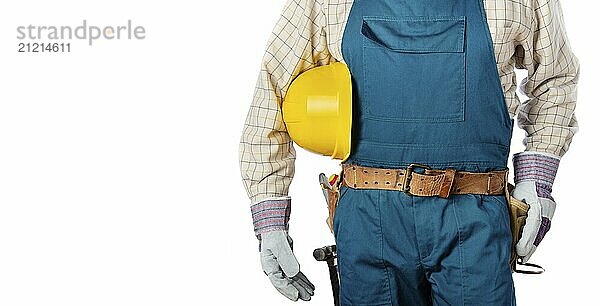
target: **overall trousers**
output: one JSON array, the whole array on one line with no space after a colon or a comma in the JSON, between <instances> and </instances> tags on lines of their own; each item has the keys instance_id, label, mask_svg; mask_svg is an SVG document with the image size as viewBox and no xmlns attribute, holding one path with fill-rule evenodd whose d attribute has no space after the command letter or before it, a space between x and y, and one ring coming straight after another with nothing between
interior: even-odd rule
<instances>
[{"instance_id":1,"label":"overall trousers","mask_svg":"<svg viewBox=\"0 0 600 306\"><path fill-rule=\"evenodd\" d=\"M484 172L506 169L513 124L508 112L496 65L491 37L487 23L482 0L354 0L342 39L342 55L352 74L354 108L352 152L346 164L385 168L405 168L411 164L423 164L435 169L453 168L459 171ZM509 264L511 249L511 235L506 197L502 195L451 195L446 199L439 197L421 197L394 190L358 189L342 186L334 220L340 278L340 305L515 305L514 287Z\"/></svg>"}]
</instances>

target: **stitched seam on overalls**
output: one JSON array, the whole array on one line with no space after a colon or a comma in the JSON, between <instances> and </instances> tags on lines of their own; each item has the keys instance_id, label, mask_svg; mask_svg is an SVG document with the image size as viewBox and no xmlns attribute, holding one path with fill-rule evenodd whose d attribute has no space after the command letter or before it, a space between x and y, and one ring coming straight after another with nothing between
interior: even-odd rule
<instances>
[{"instance_id":1,"label":"stitched seam on overalls","mask_svg":"<svg viewBox=\"0 0 600 306\"><path fill-rule=\"evenodd\" d=\"M499 146L500 147L509 149L511 147L506 145L498 143L492 142L480 142L468 144L462 144L440 143L428 142L427 145L420 144L416 145L411 143L388 143L369 140L361 140L362 142L374 144L386 147L391 147L412 148L435 149L440 146L456 148L462 148L466 146L469 147L478 147L481 145Z\"/></svg>"},{"instance_id":2,"label":"stitched seam on overalls","mask_svg":"<svg viewBox=\"0 0 600 306\"><path fill-rule=\"evenodd\" d=\"M370 49L375 49L384 48L401 53L412 53L410 52L419 53L464 53L461 51L457 51L457 49L451 49L429 48L395 48L389 47L373 41L374 44L377 44L377 46L365 46L365 48ZM428 119L449 118L453 118L449 116L450 117L419 117L419 119ZM368 35L371 40L376 39L370 35Z\"/></svg>"},{"instance_id":3,"label":"stitched seam on overalls","mask_svg":"<svg viewBox=\"0 0 600 306\"><path fill-rule=\"evenodd\" d=\"M494 162L477 162L457 161L459 162L439 163L429 163L426 165L433 167L438 167L455 166L459 165L464 166L475 166L490 167L494 167L498 165ZM383 162L378 160L365 158L359 158L351 160L359 165L369 166L364 164L360 164L361 162L366 163L377 163L381 165L393 167L398 167L395 162ZM405 162L406 166L410 163L406 163Z\"/></svg>"},{"instance_id":4,"label":"stitched seam on overalls","mask_svg":"<svg viewBox=\"0 0 600 306\"><path fill-rule=\"evenodd\" d=\"M483 1L478 1L479 10L481 16L487 42L486 45L488 52L491 52L494 64L498 68L498 63L495 54L493 43L493 38L489 26L488 22L487 14L484 7ZM506 103L506 98L498 69L493 69L495 76L497 76L497 84L501 90L500 90L502 97L503 106L502 107L502 113L506 117L502 119L507 119L511 126L512 131L512 118L508 109L508 105Z\"/></svg>"},{"instance_id":5,"label":"stitched seam on overalls","mask_svg":"<svg viewBox=\"0 0 600 306\"><path fill-rule=\"evenodd\" d=\"M464 291L465 277L463 272L464 268L462 249L463 240L462 238L461 229L461 225L458 218L456 211L456 200L452 198L452 206L455 219L457 225L458 237L459 242L458 240L459 261L460 265L461 285L461 294L462 304L465 305L465 298Z\"/></svg>"},{"instance_id":6,"label":"stitched seam on overalls","mask_svg":"<svg viewBox=\"0 0 600 306\"><path fill-rule=\"evenodd\" d=\"M426 22L429 21L461 21L467 19L463 16L446 16L440 17L418 16L406 16L398 17L370 15L363 16L363 20L371 20L394 21L413 21L417 22L422 21Z\"/></svg>"},{"instance_id":7,"label":"stitched seam on overalls","mask_svg":"<svg viewBox=\"0 0 600 306\"><path fill-rule=\"evenodd\" d=\"M495 202L502 207L505 207L506 212L502 214L502 218L503 226L509 225L508 226L509 230L510 228L510 211L508 207L509 203L498 198L502 198L506 199L506 196L504 195L497 196L493 195L488 195L487 198L490 199Z\"/></svg>"},{"instance_id":8,"label":"stitched seam on overalls","mask_svg":"<svg viewBox=\"0 0 600 306\"><path fill-rule=\"evenodd\" d=\"M380 255L382 264L384 268L385 274L386 275L388 300L390 304L391 306L392 304L391 291L390 278L389 271L384 259L383 244L384 246L384 236L382 222L382 218L380 205L382 205L381 202L381 194L382 190L378 190L377 197L377 207L379 218L379 225L381 234L380 243Z\"/></svg>"},{"instance_id":9,"label":"stitched seam on overalls","mask_svg":"<svg viewBox=\"0 0 600 306\"><path fill-rule=\"evenodd\" d=\"M511 285L512 289L511 306L516 306L515 288L514 282L514 280Z\"/></svg>"},{"instance_id":10,"label":"stitched seam on overalls","mask_svg":"<svg viewBox=\"0 0 600 306\"><path fill-rule=\"evenodd\" d=\"M420 271L425 271L425 269L422 262L422 257L418 239L418 232L416 215L414 199L414 196L408 195L408 197L410 201L410 205L413 217L413 221L415 233L415 244L417 252L418 258L417 266L416 268L422 270Z\"/></svg>"}]
</instances>

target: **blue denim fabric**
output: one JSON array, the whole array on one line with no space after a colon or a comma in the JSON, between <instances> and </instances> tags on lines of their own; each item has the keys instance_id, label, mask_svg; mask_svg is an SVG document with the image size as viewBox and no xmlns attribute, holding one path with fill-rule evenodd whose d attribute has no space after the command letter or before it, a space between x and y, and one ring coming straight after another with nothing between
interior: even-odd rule
<instances>
[{"instance_id":1,"label":"blue denim fabric","mask_svg":"<svg viewBox=\"0 0 600 306\"><path fill-rule=\"evenodd\" d=\"M336 237L340 278L340 305L516 305L509 262L511 247L511 235L506 200L505 196L454 195L447 199L436 197L416 197L398 191L376 190L358 190L342 186L341 197L334 220L334 232Z\"/></svg>"},{"instance_id":2,"label":"blue denim fabric","mask_svg":"<svg viewBox=\"0 0 600 306\"><path fill-rule=\"evenodd\" d=\"M447 168L478 172L506 169L513 123L509 115L500 81L482 0L354 0L342 38L342 55L352 74L354 111L351 155L346 162L365 166L399 168L416 162L440 169ZM515 305L515 296L509 263L511 243L507 206L504 196L452 195L448 200L437 197L414 197L398 191L356 190L345 187L334 218L341 284L341 303L348 305Z\"/></svg>"}]
</instances>

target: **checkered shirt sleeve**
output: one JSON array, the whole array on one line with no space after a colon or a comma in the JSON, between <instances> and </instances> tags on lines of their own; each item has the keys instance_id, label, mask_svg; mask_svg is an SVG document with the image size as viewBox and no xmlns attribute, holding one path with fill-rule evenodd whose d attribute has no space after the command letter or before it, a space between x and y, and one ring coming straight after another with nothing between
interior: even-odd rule
<instances>
[{"instance_id":1,"label":"checkered shirt sleeve","mask_svg":"<svg viewBox=\"0 0 600 306\"><path fill-rule=\"evenodd\" d=\"M520 87L522 91L529 99L521 103L517 118L519 126L525 130L527 135L524 141L527 151L532 151L550 154L559 157L565 154L578 127L574 113L576 102L576 88L579 75L579 64L570 47L565 28L561 6L559 0L533 0L534 5L531 26L523 32L517 46L515 59L517 68L527 69L528 77L522 82Z\"/></svg>"},{"instance_id":2,"label":"checkered shirt sleeve","mask_svg":"<svg viewBox=\"0 0 600 306\"><path fill-rule=\"evenodd\" d=\"M268 40L265 53L262 60L254 94L244 126L239 147L240 169L247 193L253 204L270 198L286 196L294 173L295 150L282 119L281 102L291 81L299 74L316 66L327 64L331 59L324 30L326 23L322 0L288 0Z\"/></svg>"}]
</instances>

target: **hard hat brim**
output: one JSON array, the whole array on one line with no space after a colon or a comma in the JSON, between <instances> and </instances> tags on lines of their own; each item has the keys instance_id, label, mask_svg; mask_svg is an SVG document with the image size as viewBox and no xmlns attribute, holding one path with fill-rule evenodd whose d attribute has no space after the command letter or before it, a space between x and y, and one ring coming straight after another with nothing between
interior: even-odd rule
<instances>
[{"instance_id":1,"label":"hard hat brim","mask_svg":"<svg viewBox=\"0 0 600 306\"><path fill-rule=\"evenodd\" d=\"M332 157L334 159L340 159L344 162L349 157L351 149L351 137L352 115L352 91L351 76L348 67L342 63L335 63L331 66L335 69L335 75L339 77L337 80L339 89L338 98L339 103L338 108L339 115L338 118L338 136L336 140L336 145Z\"/></svg>"}]
</instances>

